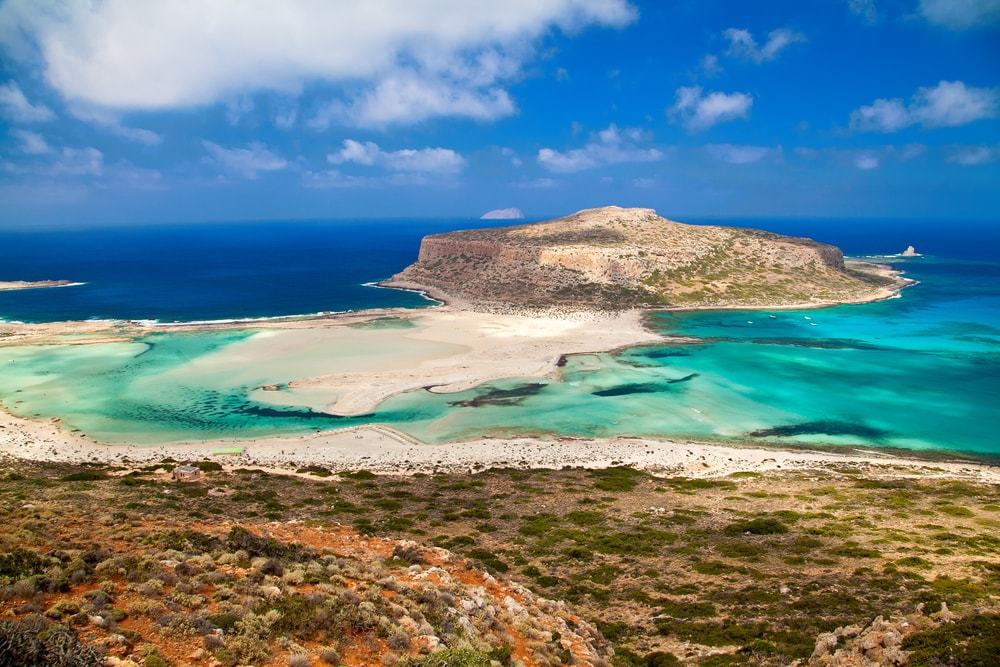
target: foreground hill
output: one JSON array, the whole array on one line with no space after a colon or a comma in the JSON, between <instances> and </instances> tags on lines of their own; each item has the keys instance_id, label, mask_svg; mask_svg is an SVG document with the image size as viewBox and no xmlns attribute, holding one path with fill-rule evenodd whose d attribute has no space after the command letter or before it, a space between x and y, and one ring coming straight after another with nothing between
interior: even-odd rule
<instances>
[{"instance_id":1,"label":"foreground hill","mask_svg":"<svg viewBox=\"0 0 1000 667\"><path fill-rule=\"evenodd\" d=\"M994 665L1000 650L1000 538L997 534L1000 488L950 477L930 462L920 470L849 463L803 472L745 473L721 479L656 476L632 468L540 470L495 469L474 474L377 475L361 470L336 472L315 465L282 475L243 468L224 470L216 461L196 461L179 482L171 480L172 460L139 468L38 464L7 459L0 466L0 665L127 666L390 665L397 667L632 667L762 665Z\"/></svg>"},{"instance_id":2,"label":"foreground hill","mask_svg":"<svg viewBox=\"0 0 1000 667\"><path fill-rule=\"evenodd\" d=\"M651 209L610 207L584 210L564 218L532 224L429 235L422 240L418 261L383 284L387 286L422 289L449 300L472 306L574 307L608 309L643 307L780 307L859 302L890 296L902 283L884 268L860 263L845 264L841 251L832 245L745 228L690 225L664 219Z\"/></svg>"}]
</instances>

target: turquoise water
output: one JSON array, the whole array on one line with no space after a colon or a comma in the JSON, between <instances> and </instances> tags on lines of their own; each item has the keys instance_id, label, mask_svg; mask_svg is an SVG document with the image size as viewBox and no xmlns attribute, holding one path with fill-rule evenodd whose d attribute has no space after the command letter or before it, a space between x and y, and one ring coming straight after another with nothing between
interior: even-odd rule
<instances>
[{"instance_id":1,"label":"turquoise water","mask_svg":"<svg viewBox=\"0 0 1000 667\"><path fill-rule=\"evenodd\" d=\"M583 435L661 435L702 439L824 444L855 444L1000 454L1000 264L920 258L897 263L921 283L904 291L901 298L870 304L805 311L729 311L656 314L653 326L666 333L696 337L703 343L635 348L616 355L575 356L565 368L562 381L539 386L523 383L524 397L499 398L499 404L454 410L436 419L423 419L407 428L428 439L456 438L487 430L500 433L544 431ZM382 406L409 408L417 398L404 395Z\"/></svg>"},{"instance_id":2,"label":"turquoise water","mask_svg":"<svg viewBox=\"0 0 1000 667\"><path fill-rule=\"evenodd\" d=\"M590 436L647 435L697 439L902 447L1000 455L1000 263L922 258L899 263L920 284L905 290L902 298L871 304L807 311L662 313L651 315L651 325L666 333L695 337L701 342L633 348L620 353L572 356L557 381L509 379L448 396L417 390L387 400L371 415L340 419L300 406L261 402L256 386L287 380L287 374L265 366L234 373L205 364L190 365L247 340L254 332L163 333L133 343L27 348L0 348L0 401L19 414L56 418L101 440L148 442L302 433L369 422L389 423L433 443L475 436L537 433Z\"/></svg>"}]
</instances>

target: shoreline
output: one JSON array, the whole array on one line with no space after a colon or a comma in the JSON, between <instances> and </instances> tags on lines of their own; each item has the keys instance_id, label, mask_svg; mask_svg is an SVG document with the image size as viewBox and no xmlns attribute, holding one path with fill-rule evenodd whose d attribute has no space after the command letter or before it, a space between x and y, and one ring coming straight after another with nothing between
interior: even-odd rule
<instances>
[{"instance_id":1,"label":"shoreline","mask_svg":"<svg viewBox=\"0 0 1000 667\"><path fill-rule=\"evenodd\" d=\"M948 453L886 451L843 446L843 451L826 448L793 448L776 445L723 444L641 437L593 438L564 437L545 439L536 437L480 438L430 445L390 427L376 424L325 431L309 435L264 437L247 440L211 440L157 445L101 444L80 433L62 430L57 420L27 420L0 409L0 460L6 459L71 464L98 464L127 467L156 463L213 460L230 469L252 467L291 475L303 467L321 466L335 472L366 470L375 474L400 475L458 472L481 472L493 468L548 469L629 466L659 475L698 478L724 477L739 473L776 473L822 471L850 476L862 474L890 477L965 479L1000 485L1000 464L960 458Z\"/></svg>"},{"instance_id":2,"label":"shoreline","mask_svg":"<svg viewBox=\"0 0 1000 667\"><path fill-rule=\"evenodd\" d=\"M738 473L834 472L850 476L862 473L892 477L930 477L973 480L1000 485L1000 465L945 452L891 451L844 446L840 449L773 445L725 444L640 437L594 438L563 437L548 439L534 437L480 438L430 445L388 426L376 424L324 431L311 435L263 437L246 440L211 440L156 445L102 444L80 433L63 430L57 420L27 420L0 409L0 458L56 463L125 466L148 465L170 459L178 462L212 460L228 468L254 467L288 474L308 466L322 466L336 473L362 469L376 474L409 475L420 473L479 472L494 468L606 468L612 466L629 466L656 474L700 478L724 477Z\"/></svg>"},{"instance_id":3,"label":"shoreline","mask_svg":"<svg viewBox=\"0 0 1000 667\"><path fill-rule=\"evenodd\" d=\"M390 344L403 336L411 343L433 348L394 361L287 379L288 388L320 395L313 409L333 415L346 416L368 413L388 398L421 387L437 393L458 392L498 379L550 377L572 355L606 352L653 344L695 342L699 339L661 335L651 330L647 320L657 312L688 309L649 308L626 311L560 311L545 314L516 307L505 313L486 313L468 309L436 290L423 290L423 296L440 304L422 308L386 308L332 313L320 316L283 316L258 319L163 324L140 321L105 320L34 324L0 323L0 346L40 344L87 344L128 341L160 331L183 332L234 330L282 331L301 340L336 346ZM466 450L471 446L490 451L495 443L519 443L526 451L518 454L505 449L509 458L526 457L527 464L544 466L557 460L567 465L611 464L631 457L636 443L646 443L655 454L634 459L637 466L676 466L684 462L667 452L672 447L696 448L718 457L735 452L780 452L785 460L803 462L819 456L841 461L854 459L837 447L789 451L786 445L691 442L657 438L625 437L594 439L567 437L479 438L431 446L387 426L374 425L321 431L315 435L266 437L142 445L100 443L80 434L63 430L56 421L39 422L17 417L0 407L0 454L63 460L67 451L85 451L89 458L151 457L166 451L212 456L219 448L237 448L272 462L313 461L331 455L331 462L358 464L383 450L388 442L405 443L400 466L416 460L427 466L426 451L445 456L452 466L462 467L500 464L489 452ZM382 318L401 318L414 326L402 332L366 330L364 325ZM927 460L916 453L866 452L863 460L887 459L914 465ZM915 281L907 281L873 300L892 298ZM266 339L252 349L261 359L270 356ZM704 307L697 310L768 310L760 307ZM787 304L769 310L816 308L820 304ZM51 445L43 450L22 445L33 438ZM306 443L308 452L286 453L283 448L297 448ZM343 441L356 445L345 459ZM960 465L989 466L985 461L974 460ZM21 444L10 439L20 432ZM392 469L390 460L378 465Z\"/></svg>"}]
</instances>

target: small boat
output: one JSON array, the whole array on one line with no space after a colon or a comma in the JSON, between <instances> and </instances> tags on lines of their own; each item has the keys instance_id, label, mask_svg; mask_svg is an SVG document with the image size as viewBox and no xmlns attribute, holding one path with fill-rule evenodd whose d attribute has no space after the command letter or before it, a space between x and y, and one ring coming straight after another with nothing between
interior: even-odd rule
<instances>
[{"instance_id":1,"label":"small boat","mask_svg":"<svg viewBox=\"0 0 1000 667\"><path fill-rule=\"evenodd\" d=\"M772 319L776 319L776 315L772 314L768 316L770 317L768 318Z\"/></svg>"},{"instance_id":2,"label":"small boat","mask_svg":"<svg viewBox=\"0 0 1000 667\"><path fill-rule=\"evenodd\" d=\"M810 325L813 326L817 326L817 323L813 322L811 322Z\"/></svg>"},{"instance_id":3,"label":"small boat","mask_svg":"<svg viewBox=\"0 0 1000 667\"><path fill-rule=\"evenodd\" d=\"M813 319L809 316L804 316L804 319L806 320L810 320Z\"/></svg>"},{"instance_id":4,"label":"small boat","mask_svg":"<svg viewBox=\"0 0 1000 667\"><path fill-rule=\"evenodd\" d=\"M749 320L747 320L747 324L753 324L753 321Z\"/></svg>"}]
</instances>

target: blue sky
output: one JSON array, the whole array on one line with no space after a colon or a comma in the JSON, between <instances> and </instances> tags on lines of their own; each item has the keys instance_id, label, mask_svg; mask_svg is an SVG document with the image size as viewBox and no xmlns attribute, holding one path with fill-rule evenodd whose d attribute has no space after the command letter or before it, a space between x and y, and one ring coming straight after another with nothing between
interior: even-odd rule
<instances>
[{"instance_id":1,"label":"blue sky","mask_svg":"<svg viewBox=\"0 0 1000 667\"><path fill-rule=\"evenodd\" d=\"M1000 219L1000 0L633 1L625 0L371 0L366 3L289 0L279 5L261 0L56 2L5 0L0 8L0 223L9 227L216 220L361 217L476 217L491 209L517 207L529 216L546 216L604 204L647 206L674 218L785 216Z\"/></svg>"}]
</instances>

